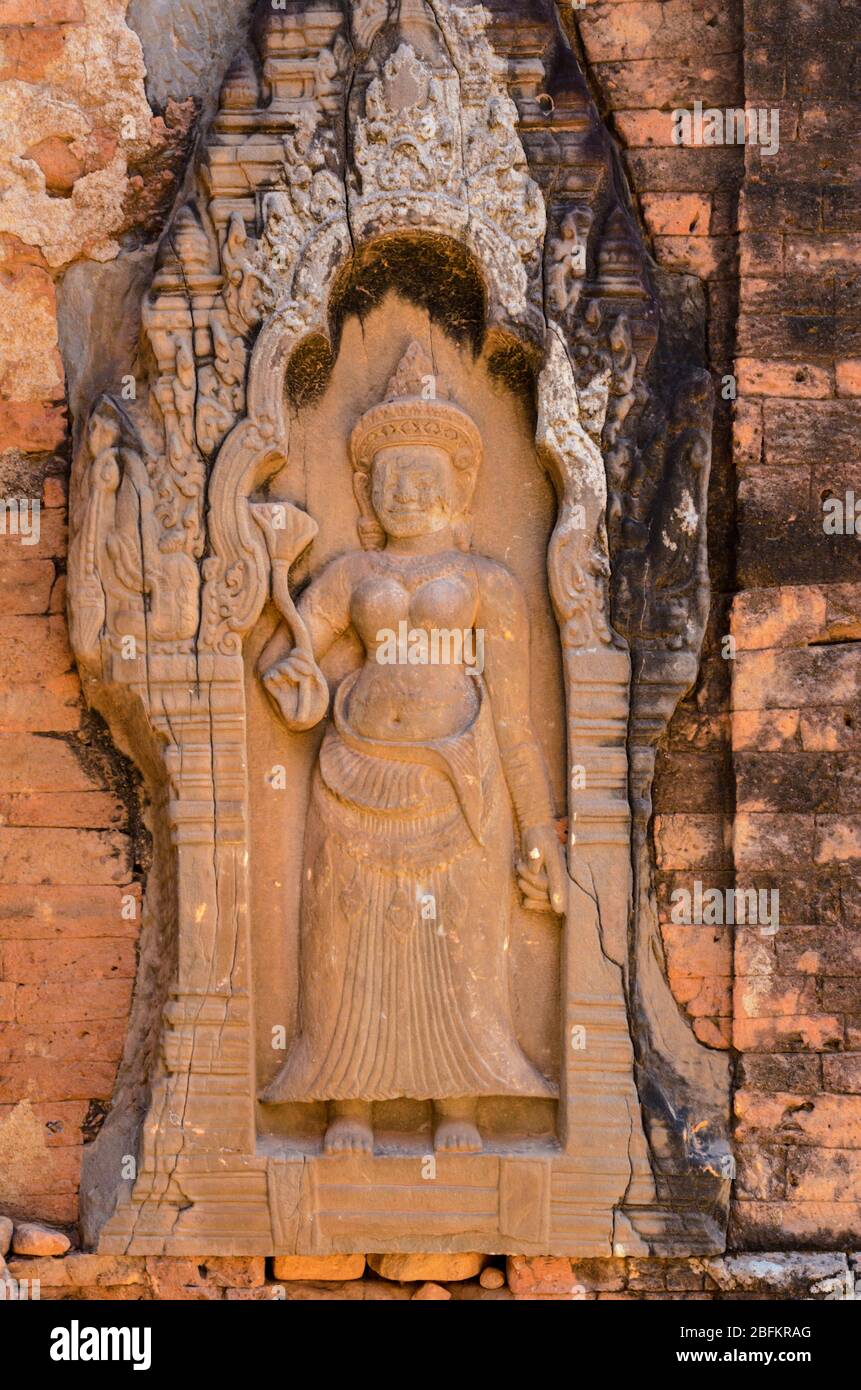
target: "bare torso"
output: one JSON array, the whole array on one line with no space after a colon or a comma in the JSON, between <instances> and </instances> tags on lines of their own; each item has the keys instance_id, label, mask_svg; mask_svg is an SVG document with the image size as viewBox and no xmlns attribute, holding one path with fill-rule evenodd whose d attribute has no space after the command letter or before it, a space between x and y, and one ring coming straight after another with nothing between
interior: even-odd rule
<instances>
[{"instance_id":1,"label":"bare torso","mask_svg":"<svg viewBox=\"0 0 861 1390\"><path fill-rule=\"evenodd\" d=\"M350 619L367 655L350 697L349 716L353 730L366 737L401 742L434 740L457 733L470 723L477 712L478 694L475 678L468 671L478 649L474 630L480 601L474 565L465 553L448 551L438 555L418 557L367 555L354 573L350 601Z\"/></svg>"}]
</instances>

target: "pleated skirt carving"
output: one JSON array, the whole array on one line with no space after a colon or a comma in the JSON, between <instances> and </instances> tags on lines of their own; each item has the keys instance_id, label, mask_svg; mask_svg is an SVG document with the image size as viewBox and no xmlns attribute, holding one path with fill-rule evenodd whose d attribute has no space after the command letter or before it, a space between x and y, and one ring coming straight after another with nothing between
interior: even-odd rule
<instances>
[{"instance_id":1,"label":"pleated skirt carving","mask_svg":"<svg viewBox=\"0 0 861 1390\"><path fill-rule=\"evenodd\" d=\"M267 1101L431 1099L485 1095L553 1096L556 1088L527 1060L515 1037L509 991L509 931L514 842L511 811L489 709L485 701L474 724L459 737L420 749L395 748L352 736L343 713L327 731L315 776L306 830L300 949L300 1028L284 1066L264 1095Z\"/></svg>"}]
</instances>

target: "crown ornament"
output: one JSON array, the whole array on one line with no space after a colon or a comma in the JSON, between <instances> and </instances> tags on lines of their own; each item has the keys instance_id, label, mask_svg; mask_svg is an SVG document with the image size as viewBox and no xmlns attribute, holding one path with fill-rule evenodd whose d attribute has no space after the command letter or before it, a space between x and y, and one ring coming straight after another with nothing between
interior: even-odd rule
<instances>
[{"instance_id":1,"label":"crown ornament","mask_svg":"<svg viewBox=\"0 0 861 1390\"><path fill-rule=\"evenodd\" d=\"M467 412L451 400L446 385L436 372L432 362L422 345L414 340L407 348L390 380L383 400L365 413L354 428L351 440L351 456L354 468L367 473L380 449L402 445L426 444L446 450L458 469L477 468L482 458L482 442L479 430Z\"/></svg>"}]
</instances>

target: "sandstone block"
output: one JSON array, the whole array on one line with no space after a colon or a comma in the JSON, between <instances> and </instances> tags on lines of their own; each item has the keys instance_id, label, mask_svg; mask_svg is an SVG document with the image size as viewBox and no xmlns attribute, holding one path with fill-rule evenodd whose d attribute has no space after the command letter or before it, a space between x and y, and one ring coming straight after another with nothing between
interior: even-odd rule
<instances>
[{"instance_id":1,"label":"sandstone block","mask_svg":"<svg viewBox=\"0 0 861 1390\"><path fill-rule=\"evenodd\" d=\"M279 1280L298 1281L347 1281L361 1278L365 1271L365 1255L299 1256L282 1256L275 1256L273 1268L275 1278Z\"/></svg>"},{"instance_id":2,"label":"sandstone block","mask_svg":"<svg viewBox=\"0 0 861 1390\"><path fill-rule=\"evenodd\" d=\"M457 1282L477 1277L487 1259L484 1255L473 1253L445 1254L416 1253L412 1254L372 1254L367 1257L370 1268L384 1279L404 1283L416 1281L443 1282Z\"/></svg>"},{"instance_id":3,"label":"sandstone block","mask_svg":"<svg viewBox=\"0 0 861 1390\"><path fill-rule=\"evenodd\" d=\"M643 212L652 235L679 235L683 236L704 235L708 234L711 211L711 199L703 194L643 194Z\"/></svg>"},{"instance_id":4,"label":"sandstone block","mask_svg":"<svg viewBox=\"0 0 861 1390\"><path fill-rule=\"evenodd\" d=\"M104 1288L115 1289L126 1286L140 1286L148 1283L143 1258L101 1255L89 1253L71 1253L60 1259L43 1258L12 1260L10 1270L14 1278L39 1280L44 1288L64 1288L69 1289Z\"/></svg>"},{"instance_id":5,"label":"sandstone block","mask_svg":"<svg viewBox=\"0 0 861 1390\"><path fill-rule=\"evenodd\" d=\"M12 1244L12 1249L16 1255L35 1256L60 1256L70 1249L72 1243L65 1234L40 1223L25 1222L15 1226Z\"/></svg>"},{"instance_id":6,"label":"sandstone block","mask_svg":"<svg viewBox=\"0 0 861 1390\"><path fill-rule=\"evenodd\" d=\"M844 1254L770 1253L769 1254L731 1255L702 1261L702 1268L717 1288L727 1291L745 1292L752 1291L761 1292L768 1289L772 1297L803 1297L811 1292L811 1286L825 1279L839 1277L849 1268Z\"/></svg>"},{"instance_id":7,"label":"sandstone block","mask_svg":"<svg viewBox=\"0 0 861 1390\"><path fill-rule=\"evenodd\" d=\"M738 357L735 366L739 393L745 396L763 396L784 397L792 399L825 399L834 394L834 380L830 369L804 363L764 361L748 357Z\"/></svg>"},{"instance_id":8,"label":"sandstone block","mask_svg":"<svg viewBox=\"0 0 861 1390\"><path fill-rule=\"evenodd\" d=\"M861 358L854 358L845 360L837 363L836 372L837 392L839 396L856 396L861 395Z\"/></svg>"},{"instance_id":9,"label":"sandstone block","mask_svg":"<svg viewBox=\"0 0 861 1390\"><path fill-rule=\"evenodd\" d=\"M572 1261L566 1258L511 1256L507 1260L507 1279L509 1287L515 1295L547 1295L570 1294L580 1288L580 1281L572 1267Z\"/></svg>"}]
</instances>

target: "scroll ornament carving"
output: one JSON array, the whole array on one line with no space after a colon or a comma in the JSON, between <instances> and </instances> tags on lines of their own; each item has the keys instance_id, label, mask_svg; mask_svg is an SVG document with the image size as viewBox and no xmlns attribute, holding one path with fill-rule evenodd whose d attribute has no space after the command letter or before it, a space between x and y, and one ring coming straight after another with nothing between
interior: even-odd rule
<instances>
[{"instance_id":1,"label":"scroll ornament carving","mask_svg":"<svg viewBox=\"0 0 861 1390\"><path fill-rule=\"evenodd\" d=\"M478 7L467 12L439 8L440 23L448 43L452 61L440 71L433 70L407 42L400 45L367 90L365 115L357 123L354 155L359 187L351 200L351 220L358 234L421 225L448 235L463 234L490 272L499 302L515 320L527 316L527 267L534 267L547 222L544 199L529 173L517 129L517 111L499 76L499 63L490 50L484 31L487 15Z\"/></svg>"},{"instance_id":2,"label":"scroll ornament carving","mask_svg":"<svg viewBox=\"0 0 861 1390\"><path fill-rule=\"evenodd\" d=\"M354 0L350 7L352 32L357 46L363 50L368 49L379 31L387 20L390 7L389 0Z\"/></svg>"},{"instance_id":3,"label":"scroll ornament carving","mask_svg":"<svg viewBox=\"0 0 861 1390\"><path fill-rule=\"evenodd\" d=\"M560 498L560 510L550 547L549 568L552 595L560 624L563 647L580 649L599 644L612 645L615 639L608 626L607 582L610 572L604 514L606 503L606 484L601 451L580 422L579 398L571 362L558 332L552 325L548 333L546 359L538 384L539 413L536 440L540 453L549 463L557 482Z\"/></svg>"},{"instance_id":4,"label":"scroll ornament carving","mask_svg":"<svg viewBox=\"0 0 861 1390\"><path fill-rule=\"evenodd\" d=\"M572 324L588 269L586 257L588 238L593 220L592 210L585 206L572 208L563 218L559 234L549 241L546 262L546 289L548 306L554 317L568 327Z\"/></svg>"}]
</instances>

